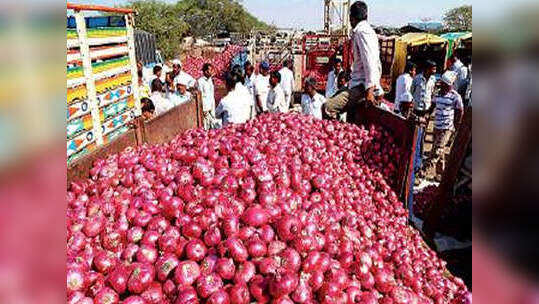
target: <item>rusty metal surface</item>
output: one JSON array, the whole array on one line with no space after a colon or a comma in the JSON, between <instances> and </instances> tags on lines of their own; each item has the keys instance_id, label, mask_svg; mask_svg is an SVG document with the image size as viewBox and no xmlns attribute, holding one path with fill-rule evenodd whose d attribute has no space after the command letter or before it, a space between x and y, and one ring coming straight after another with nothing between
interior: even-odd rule
<instances>
[{"instance_id":1,"label":"rusty metal surface","mask_svg":"<svg viewBox=\"0 0 539 304\"><path fill-rule=\"evenodd\" d=\"M169 141L179 134L189 129L196 128L198 125L196 102L190 102L178 106L144 124L144 142L150 144L160 144Z\"/></svg>"},{"instance_id":2,"label":"rusty metal surface","mask_svg":"<svg viewBox=\"0 0 539 304\"><path fill-rule=\"evenodd\" d=\"M402 161L399 163L397 183L391 187L402 198L406 201L408 195L406 191L410 182L409 171L411 164L412 155L414 155L415 149L414 133L415 133L416 126L407 120L395 114L375 107L368 107L360 106L356 109L353 123L369 126L370 124L379 125L391 132L397 145L402 148L403 154L401 158Z\"/></svg>"},{"instance_id":3,"label":"rusty metal surface","mask_svg":"<svg viewBox=\"0 0 539 304\"><path fill-rule=\"evenodd\" d=\"M164 114L149 121L145 122L141 118L137 118L132 124L133 128L118 137L110 143L98 148L93 152L82 157L67 167L67 183L89 177L89 172L95 160L102 158L106 158L108 155L120 152L130 146L137 146L145 143L156 144L168 141L175 137L176 135L189 129L200 127L202 125L201 106L201 100L199 94L195 94L193 100L189 102L176 107Z\"/></svg>"}]
</instances>

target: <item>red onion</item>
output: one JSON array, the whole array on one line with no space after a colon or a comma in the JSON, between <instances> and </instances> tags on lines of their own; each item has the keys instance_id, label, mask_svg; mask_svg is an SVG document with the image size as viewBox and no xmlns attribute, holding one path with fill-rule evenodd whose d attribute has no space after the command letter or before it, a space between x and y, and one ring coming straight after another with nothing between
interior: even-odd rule
<instances>
[{"instance_id":1,"label":"red onion","mask_svg":"<svg viewBox=\"0 0 539 304\"><path fill-rule=\"evenodd\" d=\"M90 172L90 179L71 184L67 194L67 303L115 302L130 303L274 303L432 303L465 302L468 292L462 280L447 275L445 262L424 244L420 234L408 225L407 211L393 189L399 189L399 170L403 154L390 133L379 127L345 124L292 114L264 114L243 125L232 125L219 130L190 129L165 144L135 147L96 161Z\"/></svg>"}]
</instances>

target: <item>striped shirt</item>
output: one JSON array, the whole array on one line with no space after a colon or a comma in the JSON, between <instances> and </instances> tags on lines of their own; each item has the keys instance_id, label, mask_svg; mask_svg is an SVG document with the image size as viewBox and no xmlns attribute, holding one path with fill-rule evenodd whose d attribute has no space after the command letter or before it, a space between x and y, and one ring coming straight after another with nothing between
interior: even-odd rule
<instances>
[{"instance_id":1,"label":"striped shirt","mask_svg":"<svg viewBox=\"0 0 539 304\"><path fill-rule=\"evenodd\" d=\"M424 111L429 109L431 105L431 101L434 94L436 83L436 79L434 75L431 75L428 80L427 80L423 74L418 74L414 79L412 83L411 92L413 96L414 108L415 110Z\"/></svg>"},{"instance_id":2,"label":"striped shirt","mask_svg":"<svg viewBox=\"0 0 539 304\"><path fill-rule=\"evenodd\" d=\"M463 109L463 102L459 93L453 89L446 94L442 96L437 96L434 98L435 108L435 116L434 129L445 130L453 129L454 125L454 119L455 109Z\"/></svg>"}]
</instances>

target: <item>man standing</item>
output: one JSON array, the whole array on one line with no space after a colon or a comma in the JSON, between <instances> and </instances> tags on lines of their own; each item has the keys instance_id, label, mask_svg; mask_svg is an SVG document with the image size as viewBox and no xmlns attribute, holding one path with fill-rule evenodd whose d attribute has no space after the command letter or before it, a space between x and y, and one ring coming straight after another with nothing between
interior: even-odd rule
<instances>
[{"instance_id":1,"label":"man standing","mask_svg":"<svg viewBox=\"0 0 539 304\"><path fill-rule=\"evenodd\" d=\"M200 90L202 99L203 121L204 126L205 130L210 129L215 116L215 101L214 94L213 71L213 66L209 63L205 63L202 68L203 76L198 79L198 89ZM181 75L177 76L181 79ZM184 79L182 82L186 83Z\"/></svg>"},{"instance_id":2,"label":"man standing","mask_svg":"<svg viewBox=\"0 0 539 304\"><path fill-rule=\"evenodd\" d=\"M348 89L328 99L323 108L324 115L331 119L337 119L338 115L348 110L350 106L362 102L373 105L376 103L374 91L381 88L380 81L382 70L380 59L378 36L367 21L367 5L361 1L356 1L350 8L350 22L353 28L352 38L353 60L351 78Z\"/></svg>"},{"instance_id":3,"label":"man standing","mask_svg":"<svg viewBox=\"0 0 539 304\"><path fill-rule=\"evenodd\" d=\"M285 93L280 83L282 81L280 73L276 71L271 73L269 82L271 88L268 94L267 101L267 107L269 112L274 113L287 113L289 108L289 104L286 98Z\"/></svg>"},{"instance_id":4,"label":"man standing","mask_svg":"<svg viewBox=\"0 0 539 304\"><path fill-rule=\"evenodd\" d=\"M458 77L457 73L453 71L446 71L441 78L441 86L439 94L435 98L429 112L435 111L434 136L434 144L429 156L426 166L427 175L434 176L439 181L444 169L445 155L445 150L455 126L460 125L463 113L463 103L460 94L454 89L454 85Z\"/></svg>"},{"instance_id":5,"label":"man standing","mask_svg":"<svg viewBox=\"0 0 539 304\"><path fill-rule=\"evenodd\" d=\"M259 66L260 70L260 74L256 77L254 85L255 98L256 104L257 113L267 112L267 102L266 104L268 94L270 89L269 78L269 63L264 61Z\"/></svg>"},{"instance_id":6,"label":"man standing","mask_svg":"<svg viewBox=\"0 0 539 304\"><path fill-rule=\"evenodd\" d=\"M459 58L458 54L454 53L449 60L449 70L457 73L457 78L454 85L454 89L462 96L466 94L465 93L467 88L468 80L468 68L463 64Z\"/></svg>"},{"instance_id":7,"label":"man standing","mask_svg":"<svg viewBox=\"0 0 539 304\"><path fill-rule=\"evenodd\" d=\"M289 108L291 105L293 88L294 86L294 76L292 71L293 67L292 61L290 60L284 60L283 65L283 66L279 72L281 79L280 84L283 90L285 95L285 99Z\"/></svg>"},{"instance_id":8,"label":"man standing","mask_svg":"<svg viewBox=\"0 0 539 304\"><path fill-rule=\"evenodd\" d=\"M430 60L427 60L424 65L424 69L422 73L418 74L413 81L411 90L413 98L414 106L414 111L420 116L424 116L429 108L430 108L436 84L435 74L437 71L436 63Z\"/></svg>"},{"instance_id":9,"label":"man standing","mask_svg":"<svg viewBox=\"0 0 539 304\"><path fill-rule=\"evenodd\" d=\"M256 115L256 109L255 90L254 85L256 77L254 73L254 67L251 63L250 61L247 61L244 66L245 76L245 86L249 92L252 101L251 106L250 119L252 119L257 116Z\"/></svg>"},{"instance_id":10,"label":"man standing","mask_svg":"<svg viewBox=\"0 0 539 304\"><path fill-rule=\"evenodd\" d=\"M186 81L188 85L187 89L190 89L196 86L196 80L190 75L182 70L182 67L180 59L176 59L172 61L173 67L172 74L174 81L176 81L175 78L180 77L184 79L181 81Z\"/></svg>"},{"instance_id":11,"label":"man standing","mask_svg":"<svg viewBox=\"0 0 539 304\"><path fill-rule=\"evenodd\" d=\"M414 78L411 90L413 98L413 114L412 118L415 119L418 126L418 137L416 153L416 162L414 166L414 171L418 173L418 177L422 177L423 173L420 170L422 166L423 158L423 153L425 130L427 124L428 112L430 108L436 85L436 79L434 75L437 70L436 63L430 60L426 60L424 64L423 71ZM414 181L419 184L419 178Z\"/></svg>"},{"instance_id":12,"label":"man standing","mask_svg":"<svg viewBox=\"0 0 539 304\"><path fill-rule=\"evenodd\" d=\"M416 66L414 63L408 62L406 66L403 74L398 77L396 81L396 85L394 109L396 113L401 113L404 117L408 118L410 114L410 110L412 109L412 105L413 99L411 90L413 80L416 74Z\"/></svg>"},{"instance_id":13,"label":"man standing","mask_svg":"<svg viewBox=\"0 0 539 304\"><path fill-rule=\"evenodd\" d=\"M342 71L342 62L339 58L335 58L333 62L333 69L329 72L326 85L325 96L327 98L333 97L338 90L337 78Z\"/></svg>"}]
</instances>

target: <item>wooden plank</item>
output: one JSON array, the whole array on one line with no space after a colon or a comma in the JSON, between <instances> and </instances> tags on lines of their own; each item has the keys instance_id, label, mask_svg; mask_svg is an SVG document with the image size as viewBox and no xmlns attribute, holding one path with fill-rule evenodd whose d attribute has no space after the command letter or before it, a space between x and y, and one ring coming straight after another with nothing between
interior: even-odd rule
<instances>
[{"instance_id":1,"label":"wooden plank","mask_svg":"<svg viewBox=\"0 0 539 304\"><path fill-rule=\"evenodd\" d=\"M96 5L91 5L75 4L67 2L67 9L69 9L77 11L94 11L109 12L126 14L135 13L135 10L127 8L117 8L104 6Z\"/></svg>"},{"instance_id":2,"label":"wooden plank","mask_svg":"<svg viewBox=\"0 0 539 304\"><path fill-rule=\"evenodd\" d=\"M143 139L145 143L152 144L159 144L167 142L171 140L179 134L189 129L197 128L199 124L198 120L197 105L196 99L194 97L193 100L187 103L185 103L173 108L167 112L151 120L144 123L144 130Z\"/></svg>"},{"instance_id":3,"label":"wooden plank","mask_svg":"<svg viewBox=\"0 0 539 304\"><path fill-rule=\"evenodd\" d=\"M127 41L129 57L131 64L131 70L133 94L135 102L135 115L140 117L141 113L141 104L139 91L138 80L137 63L135 50L134 29L134 19L132 14L125 15L127 34Z\"/></svg>"},{"instance_id":4,"label":"wooden plank","mask_svg":"<svg viewBox=\"0 0 539 304\"><path fill-rule=\"evenodd\" d=\"M137 139L135 130L129 130L119 136L111 142L105 145L99 147L94 151L77 159L71 164L68 166L67 173L67 180L68 184L74 181L83 180L89 178L89 172L92 167L95 160L105 158L109 155L123 151L126 147L133 147L137 146Z\"/></svg>"},{"instance_id":5,"label":"wooden plank","mask_svg":"<svg viewBox=\"0 0 539 304\"><path fill-rule=\"evenodd\" d=\"M75 15L78 36L84 76L85 79L89 106L92 117L94 138L96 139L96 144L99 146L103 144L103 136L101 126L100 115L95 84L95 81L93 72L89 46L87 40L86 22L83 13L78 10Z\"/></svg>"},{"instance_id":6,"label":"wooden plank","mask_svg":"<svg viewBox=\"0 0 539 304\"><path fill-rule=\"evenodd\" d=\"M395 185L391 185L393 190L403 199L407 201L409 193L405 190L409 188L411 182L409 170L412 165L411 161L416 149L414 138L417 132L415 124L395 114L376 107L367 107L359 105L348 113L354 113L354 116L349 115L351 123L367 125L373 124L380 126L388 130L394 137L396 144L404 151L401 160L397 169L397 181Z\"/></svg>"}]
</instances>

